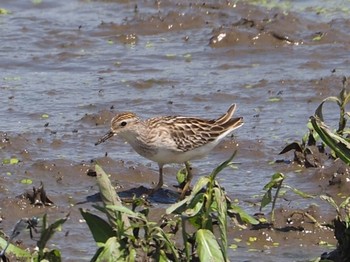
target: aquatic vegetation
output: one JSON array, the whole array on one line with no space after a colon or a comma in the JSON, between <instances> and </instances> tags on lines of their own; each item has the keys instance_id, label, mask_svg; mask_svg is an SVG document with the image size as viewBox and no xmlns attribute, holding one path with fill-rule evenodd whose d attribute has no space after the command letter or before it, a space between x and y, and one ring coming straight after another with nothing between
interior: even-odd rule
<instances>
[{"instance_id":1,"label":"aquatic vegetation","mask_svg":"<svg viewBox=\"0 0 350 262\"><path fill-rule=\"evenodd\" d=\"M104 206L93 206L107 215L108 222L102 218L84 209L79 210L86 221L95 240L99 247L91 261L115 261L119 260L128 261L133 261L144 258L151 258L157 261L191 261L195 259L202 261L228 261L227 250L227 240L228 221L229 217L238 218L245 223L258 224L256 220L231 202L224 190L217 182L216 177L219 172L230 164L235 154L231 158L219 165L209 176L201 177L193 189L191 194L181 201L169 207L164 214L160 225L148 219L149 209L143 205L143 200L135 198L131 209L124 206L110 184L108 177L100 167L96 166L97 179ZM214 228L218 228L219 238L214 233ZM175 241L182 237L182 247L179 241Z\"/></svg>"},{"instance_id":2,"label":"aquatic vegetation","mask_svg":"<svg viewBox=\"0 0 350 262\"><path fill-rule=\"evenodd\" d=\"M331 150L330 154L334 159L339 158L347 164L350 164L350 145L349 140L347 137L349 130L346 125L349 114L346 110L346 106L350 100L350 93L347 89L347 79L344 77L342 82L343 86L338 96L332 96L325 98L317 108L314 115L310 117L310 121L308 124L308 131L304 136L301 143L295 142L287 145L280 153L281 155L294 149L294 161L303 166L308 167L319 167L323 165L322 158L328 159L328 157L325 153L325 146L328 146ZM335 102L339 107L339 114L338 127L335 132L329 128L324 122L323 111L323 105L327 102ZM317 141L321 141L321 143L317 145Z\"/></svg>"},{"instance_id":3,"label":"aquatic vegetation","mask_svg":"<svg viewBox=\"0 0 350 262\"><path fill-rule=\"evenodd\" d=\"M347 135L349 134L349 130L346 126L347 118L349 114L346 110L346 106L350 100L350 93L347 89L347 80L344 76L343 81L343 87L338 97L332 96L325 99L322 102L315 111L315 115L310 117L311 124L321 139L327 146L331 148L332 154L336 159L338 157L342 160L349 165L350 163L350 144ZM324 103L329 101L336 103L339 107L339 119L338 128L336 131L332 131L324 122L323 111L323 107Z\"/></svg>"},{"instance_id":4,"label":"aquatic vegetation","mask_svg":"<svg viewBox=\"0 0 350 262\"><path fill-rule=\"evenodd\" d=\"M51 261L61 261L61 252L57 249L50 250L47 246L48 242L67 220L70 214L67 214L64 218L56 220L55 222L49 225L47 221L47 216L46 214L40 219L36 217L30 218L23 218L18 221L15 225L13 230L7 242L2 238L0 238L0 245L3 249L0 256L3 261L8 261L5 252L13 254L17 259L24 258L30 259L30 261L44 261L42 260ZM29 229L31 239L34 239L33 235L33 231L36 233L40 233L40 236L37 242L37 250L32 254L25 250L17 247L11 244L11 241L18 236L27 229ZM40 232L36 229L40 227Z\"/></svg>"},{"instance_id":5,"label":"aquatic vegetation","mask_svg":"<svg viewBox=\"0 0 350 262\"><path fill-rule=\"evenodd\" d=\"M265 185L263 189L267 191L266 192L263 197L261 201L260 211L266 206L271 203L272 204L271 211L271 215L270 219L271 223L273 223L275 219L274 215L275 211L276 202L279 197L279 195L281 188L291 189L294 193L304 198L313 198L314 196L308 194L301 191L296 188L290 186L283 183L285 179L285 175L281 173L276 173L274 174L273 174L270 181ZM274 197L272 197L272 189L276 189Z\"/></svg>"},{"instance_id":6,"label":"aquatic vegetation","mask_svg":"<svg viewBox=\"0 0 350 262\"><path fill-rule=\"evenodd\" d=\"M335 219L333 221L334 235L338 242L337 249L331 252L322 254L321 261L350 261L350 252L349 254L350 246L350 197L348 197L339 205L337 205L333 198L325 195L321 195L320 198L328 202L331 206L335 208L337 214Z\"/></svg>"}]
</instances>

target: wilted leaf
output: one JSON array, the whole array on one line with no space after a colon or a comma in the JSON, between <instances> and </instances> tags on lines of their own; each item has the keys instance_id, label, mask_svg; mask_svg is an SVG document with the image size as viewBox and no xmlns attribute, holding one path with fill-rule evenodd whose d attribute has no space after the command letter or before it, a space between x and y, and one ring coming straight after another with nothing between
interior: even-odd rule
<instances>
[{"instance_id":1,"label":"wilted leaf","mask_svg":"<svg viewBox=\"0 0 350 262\"><path fill-rule=\"evenodd\" d=\"M299 143L295 142L292 143L287 145L279 154L283 154L292 150L299 151L297 152L302 152L302 148Z\"/></svg>"},{"instance_id":2,"label":"wilted leaf","mask_svg":"<svg viewBox=\"0 0 350 262\"><path fill-rule=\"evenodd\" d=\"M313 198L315 197L311 195L303 192L293 187L286 185L283 186L290 189L293 191L293 192L300 196L304 198Z\"/></svg>"}]
</instances>

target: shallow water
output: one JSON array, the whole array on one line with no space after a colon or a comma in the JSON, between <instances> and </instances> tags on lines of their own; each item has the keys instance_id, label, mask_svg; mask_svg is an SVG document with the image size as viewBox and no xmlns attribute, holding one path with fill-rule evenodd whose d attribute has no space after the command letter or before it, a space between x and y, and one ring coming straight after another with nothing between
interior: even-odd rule
<instances>
[{"instance_id":1,"label":"shallow water","mask_svg":"<svg viewBox=\"0 0 350 262\"><path fill-rule=\"evenodd\" d=\"M78 207L91 207L91 203L75 206L97 191L94 179L85 175L92 159L102 161L106 169L117 177L117 182L127 188L146 186L157 179L157 166L136 154L127 144L116 138L97 147L93 145L108 129L109 121L115 112L132 111L146 117L158 115L185 115L214 118L220 115L233 103L238 103L237 115L244 117L245 125L235 132L235 141L228 139L206 158L193 163L197 176L207 174L219 163L229 157L238 142L238 170L224 170L219 180L233 198L247 200L260 193L274 172L281 170L289 175L289 183L303 190L320 193L320 186L294 172L295 168L282 165L268 165L271 161L285 157L292 159L292 155L277 156L287 142L299 141L305 132L308 118L325 97L339 94L342 76L348 74L350 33L348 16L350 4L344 1L324 1L321 5L315 1L278 2L281 8L268 9L242 1L236 3L152 1L57 1L44 0L40 3L4 0L0 3L0 7L9 10L10 14L0 16L1 39L0 44L0 130L3 139L0 154L1 159L16 157L22 161L17 165L2 165L1 187L2 199L1 213L3 230L8 233L18 217L48 212L54 219L71 210L71 218L64 226L64 230L70 232L66 238L60 233L52 241L62 250L65 261L88 260L95 251L95 246L85 224L80 222ZM19 205L14 197L33 187L19 182L22 178L30 178L37 187L42 180L48 193L58 207L41 209ZM291 261L309 259L322 253L322 248L314 245L305 252L300 251L299 245L291 245L289 255L277 250L262 260L261 254L248 251L232 252L232 260L249 261L259 257L260 261L276 261L281 256ZM173 174L180 166L171 164L166 170L165 180L169 188L176 182ZM338 112L335 106L329 105L326 110L328 123L336 123ZM243 201L242 205L253 214L258 211ZM311 202L297 200L293 205L297 207ZM315 170L303 170L305 176L313 174ZM321 33L322 39L314 40ZM109 159L103 158L107 151Z\"/></svg>"}]
</instances>

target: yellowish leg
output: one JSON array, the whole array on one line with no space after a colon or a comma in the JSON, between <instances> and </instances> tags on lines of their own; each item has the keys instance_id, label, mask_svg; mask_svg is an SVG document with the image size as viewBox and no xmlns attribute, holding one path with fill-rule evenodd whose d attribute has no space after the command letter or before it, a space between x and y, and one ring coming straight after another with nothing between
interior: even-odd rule
<instances>
[{"instance_id":1,"label":"yellowish leg","mask_svg":"<svg viewBox=\"0 0 350 262\"><path fill-rule=\"evenodd\" d=\"M185 186L184 186L181 194L179 199L181 200L184 199L185 196L190 187L191 182L193 174L192 176L192 173L190 164L187 160L187 162L185 162L185 166L187 171L187 178L186 178L187 180Z\"/></svg>"},{"instance_id":2,"label":"yellowish leg","mask_svg":"<svg viewBox=\"0 0 350 262\"><path fill-rule=\"evenodd\" d=\"M163 185L163 165L159 165L159 179L158 183L154 188L150 190L149 194L152 194L159 190Z\"/></svg>"}]
</instances>

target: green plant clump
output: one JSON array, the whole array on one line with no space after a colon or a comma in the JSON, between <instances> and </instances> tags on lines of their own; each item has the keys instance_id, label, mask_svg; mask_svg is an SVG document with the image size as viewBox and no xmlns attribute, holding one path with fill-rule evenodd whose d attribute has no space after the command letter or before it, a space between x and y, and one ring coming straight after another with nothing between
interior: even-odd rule
<instances>
[{"instance_id":1,"label":"green plant clump","mask_svg":"<svg viewBox=\"0 0 350 262\"><path fill-rule=\"evenodd\" d=\"M161 225L148 220L149 209L143 207L141 199L135 199L131 210L123 205L102 168L96 165L97 180L104 206L93 206L104 213L108 217L108 222L102 218L84 209L79 210L86 221L97 244L98 248L91 261L146 261L154 259L156 261L228 261L227 250L227 228L228 218L235 218L239 217L240 221L256 224L259 222L247 214L237 206L233 205L222 188L216 180L217 173L229 165L235 154L231 158L220 165L207 177L201 177L193 189L192 193L181 201L169 207L163 217ZM219 233L219 238L215 233L216 228ZM177 240L182 237L182 245Z\"/></svg>"}]
</instances>

